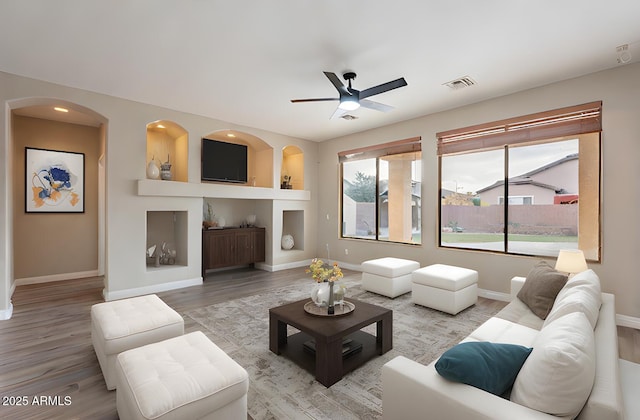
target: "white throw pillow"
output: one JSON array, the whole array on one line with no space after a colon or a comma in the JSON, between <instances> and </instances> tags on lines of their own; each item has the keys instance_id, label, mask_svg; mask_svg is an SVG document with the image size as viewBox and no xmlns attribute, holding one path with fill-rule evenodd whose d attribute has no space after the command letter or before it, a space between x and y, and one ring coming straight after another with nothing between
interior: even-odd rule
<instances>
[{"instance_id":1,"label":"white throw pillow","mask_svg":"<svg viewBox=\"0 0 640 420\"><path fill-rule=\"evenodd\" d=\"M558 294L552 308L543 325L543 328L552 322L569 313L576 312L584 312L592 327L595 328L599 314L601 303L601 291L599 278L593 270L589 269L576 275L568 280L566 284Z\"/></svg>"},{"instance_id":2,"label":"white throw pillow","mask_svg":"<svg viewBox=\"0 0 640 420\"><path fill-rule=\"evenodd\" d=\"M586 316L581 312L574 312L560 318L542 329L533 344L533 350L525 362L516 379L511 394L511 401L539 411L558 416L577 416L587 401L594 384L596 359L594 333Z\"/></svg>"}]
</instances>

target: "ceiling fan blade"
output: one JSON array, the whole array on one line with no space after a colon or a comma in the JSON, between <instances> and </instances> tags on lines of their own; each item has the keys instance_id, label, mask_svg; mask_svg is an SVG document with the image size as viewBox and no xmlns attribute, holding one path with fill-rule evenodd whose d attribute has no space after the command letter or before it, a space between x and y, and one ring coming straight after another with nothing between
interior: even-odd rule
<instances>
[{"instance_id":1,"label":"ceiling fan blade","mask_svg":"<svg viewBox=\"0 0 640 420\"><path fill-rule=\"evenodd\" d=\"M330 119L334 119L339 118L346 114L347 112L347 111L341 108L337 107L335 111L330 118Z\"/></svg>"},{"instance_id":2,"label":"ceiling fan blade","mask_svg":"<svg viewBox=\"0 0 640 420\"><path fill-rule=\"evenodd\" d=\"M343 84L335 73L324 71L326 72L323 72L325 75L331 82L334 86L340 93L341 95L343 94L351 96L351 94L348 90L346 86Z\"/></svg>"},{"instance_id":3,"label":"ceiling fan blade","mask_svg":"<svg viewBox=\"0 0 640 420\"><path fill-rule=\"evenodd\" d=\"M364 99L359 102L361 106L366 108L375 110L383 112L387 112L391 111L396 108L392 106L373 101L366 99Z\"/></svg>"},{"instance_id":4,"label":"ceiling fan blade","mask_svg":"<svg viewBox=\"0 0 640 420\"><path fill-rule=\"evenodd\" d=\"M337 98L310 98L306 99L293 99L290 101L294 103L301 102L321 102L334 101L338 101L341 99Z\"/></svg>"},{"instance_id":5,"label":"ceiling fan blade","mask_svg":"<svg viewBox=\"0 0 640 420\"><path fill-rule=\"evenodd\" d=\"M370 96L376 95L387 91L402 87L407 86L407 83L404 78L400 78L377 86L376 86L360 91L360 99L366 98Z\"/></svg>"},{"instance_id":6,"label":"ceiling fan blade","mask_svg":"<svg viewBox=\"0 0 640 420\"><path fill-rule=\"evenodd\" d=\"M307 102L312 102L331 101L337 101L340 99L338 98L311 98L307 99L292 99L291 101L292 103Z\"/></svg>"}]
</instances>

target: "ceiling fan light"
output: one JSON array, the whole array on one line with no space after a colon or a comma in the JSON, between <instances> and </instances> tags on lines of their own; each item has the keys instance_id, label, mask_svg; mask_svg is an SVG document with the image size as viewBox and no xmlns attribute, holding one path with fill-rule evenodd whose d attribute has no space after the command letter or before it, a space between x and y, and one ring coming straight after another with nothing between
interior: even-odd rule
<instances>
[{"instance_id":1,"label":"ceiling fan light","mask_svg":"<svg viewBox=\"0 0 640 420\"><path fill-rule=\"evenodd\" d=\"M346 98L341 100L339 106L338 104L338 108L339 108L346 111L352 111L358 109L360 106L359 102L353 98Z\"/></svg>"}]
</instances>

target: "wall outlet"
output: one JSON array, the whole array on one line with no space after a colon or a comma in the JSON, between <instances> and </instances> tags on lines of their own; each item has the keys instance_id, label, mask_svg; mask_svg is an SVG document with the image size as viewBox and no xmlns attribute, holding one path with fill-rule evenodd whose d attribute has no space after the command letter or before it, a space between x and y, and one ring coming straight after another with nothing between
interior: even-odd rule
<instances>
[{"instance_id":1,"label":"wall outlet","mask_svg":"<svg viewBox=\"0 0 640 420\"><path fill-rule=\"evenodd\" d=\"M344 252L345 250L345 255L348 255L349 253L349 251L346 247L345 249Z\"/></svg>"}]
</instances>

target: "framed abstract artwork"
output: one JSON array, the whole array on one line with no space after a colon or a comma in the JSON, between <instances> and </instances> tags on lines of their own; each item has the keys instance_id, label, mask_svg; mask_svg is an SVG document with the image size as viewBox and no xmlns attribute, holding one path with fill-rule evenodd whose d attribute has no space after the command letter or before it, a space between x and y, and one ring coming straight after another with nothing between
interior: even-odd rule
<instances>
[{"instance_id":1,"label":"framed abstract artwork","mask_svg":"<svg viewBox=\"0 0 640 420\"><path fill-rule=\"evenodd\" d=\"M84 213L85 192L84 187L85 166L83 153L49 150L25 147L25 213Z\"/></svg>"}]
</instances>

